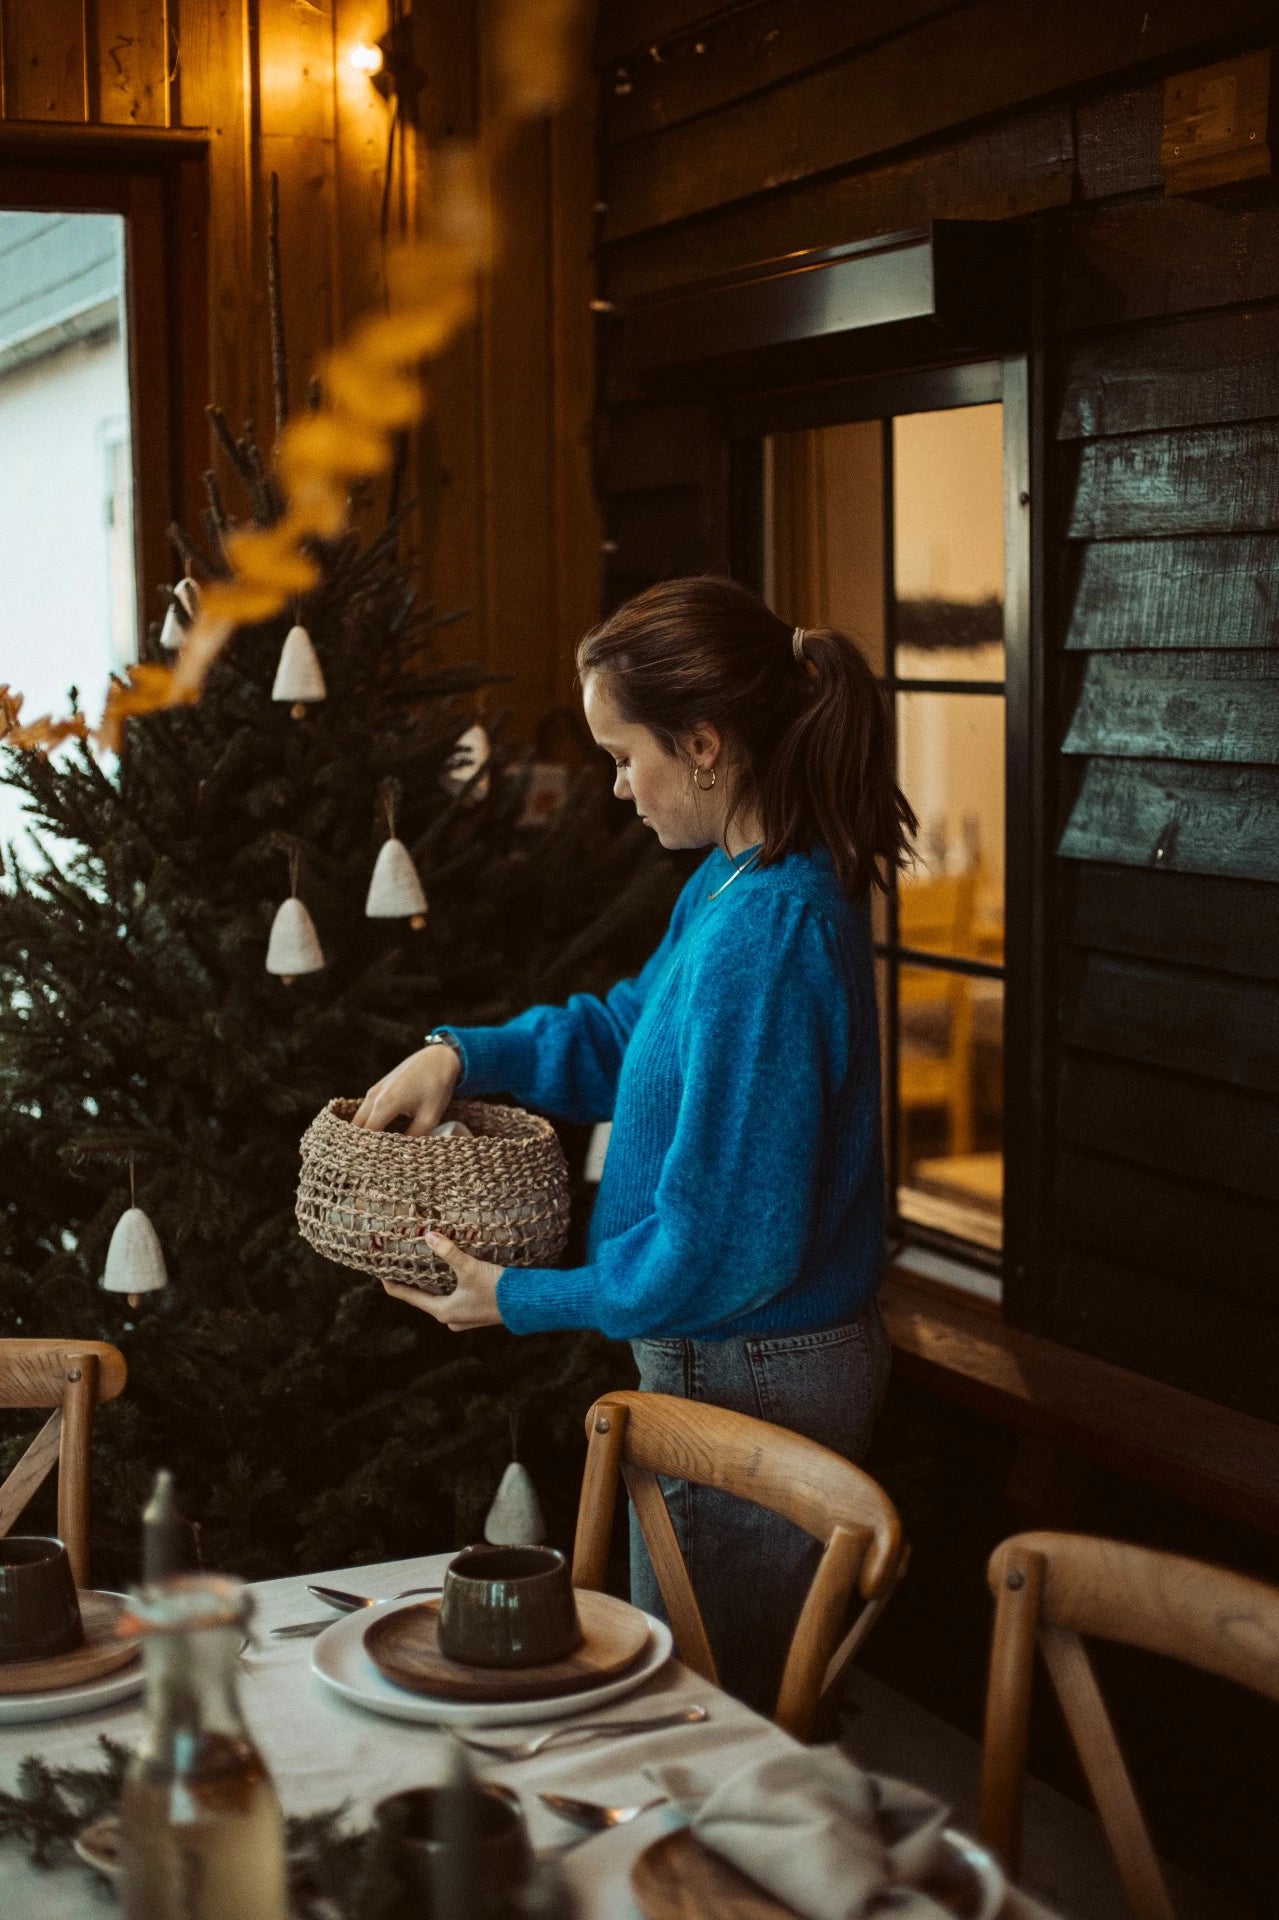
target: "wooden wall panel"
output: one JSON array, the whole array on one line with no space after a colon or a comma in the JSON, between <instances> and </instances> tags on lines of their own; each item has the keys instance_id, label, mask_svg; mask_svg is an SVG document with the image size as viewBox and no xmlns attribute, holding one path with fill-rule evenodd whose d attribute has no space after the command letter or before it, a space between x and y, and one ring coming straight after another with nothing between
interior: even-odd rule
<instances>
[{"instance_id":1,"label":"wooden wall panel","mask_svg":"<svg viewBox=\"0 0 1279 1920\"><path fill-rule=\"evenodd\" d=\"M83 0L6 0L3 18L3 106L6 119L83 123L88 115L87 57Z\"/></svg>"},{"instance_id":2,"label":"wooden wall panel","mask_svg":"<svg viewBox=\"0 0 1279 1920\"><path fill-rule=\"evenodd\" d=\"M1275 418L1279 413L1279 307L1267 306L1076 339L1070 343L1064 367L1064 390L1058 416L1057 435L1067 439Z\"/></svg>"},{"instance_id":3,"label":"wooden wall panel","mask_svg":"<svg viewBox=\"0 0 1279 1920\"><path fill-rule=\"evenodd\" d=\"M1104 541L1072 548L1067 555L1065 642L1067 650L1231 648L1279 647L1279 625L1274 612L1279 603L1279 538L1264 536Z\"/></svg>"},{"instance_id":4,"label":"wooden wall panel","mask_svg":"<svg viewBox=\"0 0 1279 1920\"><path fill-rule=\"evenodd\" d=\"M1198 1075L1212 1082L1272 1095L1279 1094L1279 987L1142 964L1090 953L1068 956L1062 967L1061 1035L1068 1045L1102 1055Z\"/></svg>"},{"instance_id":5,"label":"wooden wall panel","mask_svg":"<svg viewBox=\"0 0 1279 1920\"><path fill-rule=\"evenodd\" d=\"M1198 1183L1272 1202L1276 1192L1275 1168L1279 1165L1279 1100L1125 1061L1069 1051L1064 1058L1057 1116L1062 1141Z\"/></svg>"},{"instance_id":6,"label":"wooden wall panel","mask_svg":"<svg viewBox=\"0 0 1279 1920\"><path fill-rule=\"evenodd\" d=\"M1062 941L1072 946L1157 961L1173 955L1182 966L1279 982L1279 888L1221 877L1179 874L1174 879L1164 871L1070 861L1062 864L1058 922Z\"/></svg>"},{"instance_id":7,"label":"wooden wall panel","mask_svg":"<svg viewBox=\"0 0 1279 1920\"><path fill-rule=\"evenodd\" d=\"M1109 862L1139 867L1162 867L1168 872L1230 876L1279 884L1279 784L1269 768L1199 765L1100 757L1087 759L1058 849L1065 858Z\"/></svg>"},{"instance_id":8,"label":"wooden wall panel","mask_svg":"<svg viewBox=\"0 0 1279 1920\"><path fill-rule=\"evenodd\" d=\"M1067 532L1071 538L1104 539L1186 533L1229 533L1279 528L1279 495L1274 478L1279 469L1279 423L1211 426L1186 432L1133 434L1083 443L1078 450L1076 479L1064 481L1072 496Z\"/></svg>"},{"instance_id":9,"label":"wooden wall panel","mask_svg":"<svg viewBox=\"0 0 1279 1920\"><path fill-rule=\"evenodd\" d=\"M89 118L100 123L158 127L170 126L171 26L169 0L95 0L89 15L92 33L88 54Z\"/></svg>"},{"instance_id":10,"label":"wooden wall panel","mask_svg":"<svg viewBox=\"0 0 1279 1920\"><path fill-rule=\"evenodd\" d=\"M1152 662L1139 653L1090 653L1085 657L1082 682L1062 747L1064 753L1230 764L1279 765L1279 650L1160 654Z\"/></svg>"}]
</instances>

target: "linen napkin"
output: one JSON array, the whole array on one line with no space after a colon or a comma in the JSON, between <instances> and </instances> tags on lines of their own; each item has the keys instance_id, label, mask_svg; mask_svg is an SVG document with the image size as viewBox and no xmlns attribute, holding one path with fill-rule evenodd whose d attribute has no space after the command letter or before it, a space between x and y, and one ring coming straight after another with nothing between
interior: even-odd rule
<instances>
[{"instance_id":1,"label":"linen napkin","mask_svg":"<svg viewBox=\"0 0 1279 1920\"><path fill-rule=\"evenodd\" d=\"M647 1768L648 1775L690 1818L691 1831L704 1844L807 1920L869 1920L869 1916L891 1914L895 1920L953 1920L954 1909L943 1905L924 1889L941 1867L941 1836L950 1812L927 1793L899 1781L864 1772L833 1746L775 1754L752 1762L717 1783L700 1767L678 1762Z\"/></svg>"}]
</instances>

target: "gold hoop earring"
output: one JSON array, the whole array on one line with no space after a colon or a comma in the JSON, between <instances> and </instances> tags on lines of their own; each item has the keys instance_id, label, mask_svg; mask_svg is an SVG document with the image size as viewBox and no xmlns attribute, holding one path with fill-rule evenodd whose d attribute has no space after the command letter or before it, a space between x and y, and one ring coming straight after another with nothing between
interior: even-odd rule
<instances>
[{"instance_id":1,"label":"gold hoop earring","mask_svg":"<svg viewBox=\"0 0 1279 1920\"><path fill-rule=\"evenodd\" d=\"M715 768L705 769L694 766L692 774L694 784L699 792L710 792L716 784L717 776ZM709 783L704 787L697 775L703 771L709 771L710 775Z\"/></svg>"}]
</instances>

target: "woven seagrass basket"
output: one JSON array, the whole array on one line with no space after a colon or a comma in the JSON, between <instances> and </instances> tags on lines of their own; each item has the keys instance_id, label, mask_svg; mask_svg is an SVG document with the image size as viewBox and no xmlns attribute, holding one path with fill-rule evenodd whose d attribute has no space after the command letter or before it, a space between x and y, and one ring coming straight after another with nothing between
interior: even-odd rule
<instances>
[{"instance_id":1,"label":"woven seagrass basket","mask_svg":"<svg viewBox=\"0 0 1279 1920\"><path fill-rule=\"evenodd\" d=\"M559 1141L550 1123L521 1109L463 1100L450 1107L446 1118L462 1121L474 1136L408 1138L403 1133L369 1131L349 1124L360 1102L336 1099L313 1120L301 1142L302 1167L296 1209L300 1232L315 1249L336 1263L435 1294L449 1294L456 1284L451 1270L426 1245L425 1234L436 1230L481 1259L508 1267L551 1264L564 1249L570 1217L567 1172Z\"/></svg>"}]
</instances>

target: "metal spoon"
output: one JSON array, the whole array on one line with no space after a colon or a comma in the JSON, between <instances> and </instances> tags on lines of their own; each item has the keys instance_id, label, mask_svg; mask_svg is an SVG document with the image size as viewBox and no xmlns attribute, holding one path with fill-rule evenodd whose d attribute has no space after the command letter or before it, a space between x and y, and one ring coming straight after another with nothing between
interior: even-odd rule
<instances>
[{"instance_id":1,"label":"metal spoon","mask_svg":"<svg viewBox=\"0 0 1279 1920\"><path fill-rule=\"evenodd\" d=\"M553 1793L539 1793L537 1797L557 1816L595 1830L601 1831L626 1824L651 1809L668 1804L666 1797L662 1796L641 1804L625 1806L611 1806Z\"/></svg>"},{"instance_id":2,"label":"metal spoon","mask_svg":"<svg viewBox=\"0 0 1279 1920\"><path fill-rule=\"evenodd\" d=\"M352 1612L375 1606L378 1602L370 1597L343 1594L339 1602L339 1590L308 1586L308 1591L323 1599L338 1612ZM291 1623L271 1629L272 1637L284 1639L312 1637L334 1623L331 1615L321 1619ZM417 1594L433 1594L442 1591L438 1586L404 1590L391 1598L398 1599Z\"/></svg>"},{"instance_id":3,"label":"metal spoon","mask_svg":"<svg viewBox=\"0 0 1279 1920\"><path fill-rule=\"evenodd\" d=\"M532 1758L553 1742L592 1736L621 1736L643 1733L674 1726L701 1723L711 1718L708 1710L702 1705L693 1705L682 1711L650 1718L610 1722L575 1722L561 1723L533 1739L511 1743L487 1742L457 1731L456 1737L469 1747L492 1758L509 1762Z\"/></svg>"}]
</instances>

